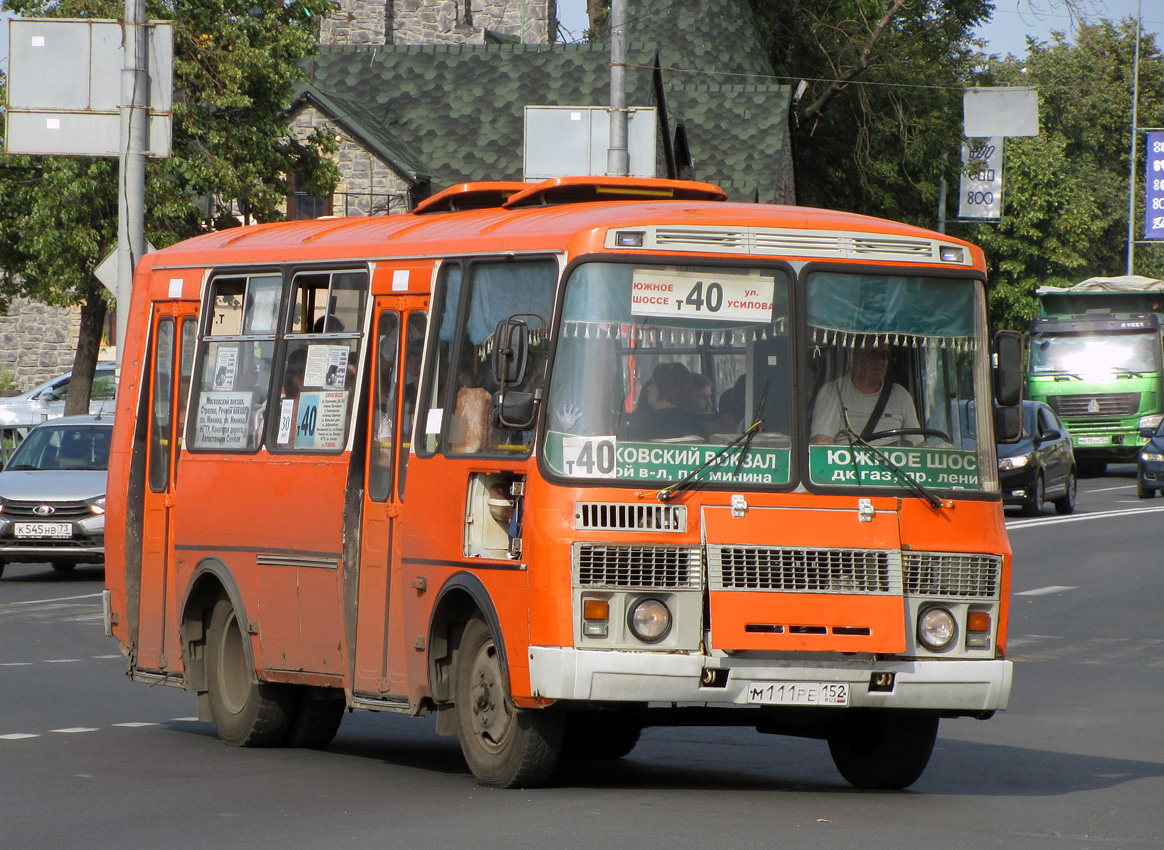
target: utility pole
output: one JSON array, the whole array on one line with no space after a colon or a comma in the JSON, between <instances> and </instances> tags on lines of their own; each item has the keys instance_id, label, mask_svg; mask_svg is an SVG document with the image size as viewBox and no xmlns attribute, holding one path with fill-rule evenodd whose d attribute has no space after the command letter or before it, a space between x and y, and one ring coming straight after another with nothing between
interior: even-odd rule
<instances>
[{"instance_id":1,"label":"utility pole","mask_svg":"<svg viewBox=\"0 0 1164 850\"><path fill-rule=\"evenodd\" d=\"M1137 4L1133 74L1132 115L1129 172L1129 193L1128 236L1126 274L1130 276L1134 273L1135 217L1135 201L1136 143L1138 112L1138 79L1141 26L1141 0L1137 0Z\"/></svg>"},{"instance_id":2,"label":"utility pole","mask_svg":"<svg viewBox=\"0 0 1164 850\"><path fill-rule=\"evenodd\" d=\"M610 110L607 176L627 176L629 172L628 138L626 96L626 0L612 0L610 21L611 43L611 73Z\"/></svg>"},{"instance_id":3,"label":"utility pole","mask_svg":"<svg viewBox=\"0 0 1164 850\"><path fill-rule=\"evenodd\" d=\"M145 0L126 0L124 16L125 49L122 75L120 112L121 126L119 161L119 204L116 308L117 326L116 362L120 366L125 345L125 334L129 316L135 266L145 252L144 213L145 176L147 153L149 149L148 81L148 32Z\"/></svg>"}]
</instances>

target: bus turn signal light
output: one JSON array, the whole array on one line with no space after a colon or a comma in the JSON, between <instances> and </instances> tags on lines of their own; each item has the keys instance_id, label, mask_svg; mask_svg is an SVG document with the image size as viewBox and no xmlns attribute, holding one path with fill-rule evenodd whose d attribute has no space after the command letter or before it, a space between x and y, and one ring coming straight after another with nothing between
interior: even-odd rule
<instances>
[{"instance_id":1,"label":"bus turn signal light","mask_svg":"<svg viewBox=\"0 0 1164 850\"><path fill-rule=\"evenodd\" d=\"M583 604L583 635L590 637L606 638L608 634L609 601L601 599L584 599Z\"/></svg>"},{"instance_id":2,"label":"bus turn signal light","mask_svg":"<svg viewBox=\"0 0 1164 850\"><path fill-rule=\"evenodd\" d=\"M989 648L990 643L991 618L989 612L974 611L967 613L967 624L966 647L971 648Z\"/></svg>"}]
</instances>

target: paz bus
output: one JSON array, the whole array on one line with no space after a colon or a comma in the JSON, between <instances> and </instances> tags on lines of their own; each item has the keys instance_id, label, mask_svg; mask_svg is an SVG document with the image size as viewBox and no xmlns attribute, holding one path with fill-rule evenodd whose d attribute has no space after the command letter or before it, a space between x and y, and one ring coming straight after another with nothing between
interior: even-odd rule
<instances>
[{"instance_id":1,"label":"paz bus","mask_svg":"<svg viewBox=\"0 0 1164 850\"><path fill-rule=\"evenodd\" d=\"M205 234L144 257L137 269L117 404L108 498L106 629L120 643L132 680L193 691L199 713L232 746L325 747L348 708L435 716L437 733L458 736L469 770L482 785L531 787L548 781L560 759L623 757L647 726L728 725L825 740L839 774L861 788L903 788L922 775L942 718L986 718L1007 706L1013 671L1005 653L1010 561L994 453L996 401L1016 405L1021 384L1021 341L988 342L982 251L965 242L903 224L805 208L732 203L712 184L653 179L577 177L535 183L470 183L447 189L400 216L273 223ZM866 353L882 377L878 412L841 383ZM821 396L843 422L828 442L811 433Z\"/></svg>"}]
</instances>

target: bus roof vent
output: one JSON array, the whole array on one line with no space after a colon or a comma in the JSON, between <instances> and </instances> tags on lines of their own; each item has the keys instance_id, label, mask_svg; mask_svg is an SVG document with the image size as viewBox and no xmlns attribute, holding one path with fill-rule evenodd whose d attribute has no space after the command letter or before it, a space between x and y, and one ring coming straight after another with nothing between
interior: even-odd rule
<instances>
[{"instance_id":1,"label":"bus roof vent","mask_svg":"<svg viewBox=\"0 0 1164 850\"><path fill-rule=\"evenodd\" d=\"M503 206L509 208L584 203L600 201L658 200L723 201L728 197L721 188L712 184L666 179L602 176L575 176L553 178L529 187L509 199Z\"/></svg>"},{"instance_id":2,"label":"bus roof vent","mask_svg":"<svg viewBox=\"0 0 1164 850\"><path fill-rule=\"evenodd\" d=\"M682 505L579 502L575 504L575 528L579 530L603 531L685 532L687 527L686 507Z\"/></svg>"},{"instance_id":3,"label":"bus roof vent","mask_svg":"<svg viewBox=\"0 0 1164 850\"><path fill-rule=\"evenodd\" d=\"M502 207L511 196L530 188L533 184L514 181L483 181L455 185L418 203L413 212L417 214L444 213Z\"/></svg>"},{"instance_id":4,"label":"bus roof vent","mask_svg":"<svg viewBox=\"0 0 1164 850\"><path fill-rule=\"evenodd\" d=\"M745 231L722 229L685 228L658 228L655 232L655 247L660 249L712 251L730 253L749 253L749 234Z\"/></svg>"}]
</instances>

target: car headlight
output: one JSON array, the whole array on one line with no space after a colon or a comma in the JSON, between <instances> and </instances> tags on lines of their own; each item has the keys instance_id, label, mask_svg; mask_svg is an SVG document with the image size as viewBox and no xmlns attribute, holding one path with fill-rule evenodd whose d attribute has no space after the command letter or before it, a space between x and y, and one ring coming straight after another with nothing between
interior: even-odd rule
<instances>
[{"instance_id":1,"label":"car headlight","mask_svg":"<svg viewBox=\"0 0 1164 850\"><path fill-rule=\"evenodd\" d=\"M1146 429L1151 428L1153 429L1158 428L1164 418L1164 414L1155 414L1141 417L1139 421L1139 429Z\"/></svg>"},{"instance_id":2,"label":"car headlight","mask_svg":"<svg viewBox=\"0 0 1164 850\"><path fill-rule=\"evenodd\" d=\"M666 637L670 630L672 620L671 613L666 605L660 600L653 598L644 598L636 603L631 609L628 616L628 626L633 635L640 640L647 643L655 643Z\"/></svg>"},{"instance_id":3,"label":"car headlight","mask_svg":"<svg viewBox=\"0 0 1164 850\"><path fill-rule=\"evenodd\" d=\"M93 514L100 515L104 515L106 508L106 498L104 495L90 501L89 506Z\"/></svg>"},{"instance_id":4,"label":"car headlight","mask_svg":"<svg viewBox=\"0 0 1164 850\"><path fill-rule=\"evenodd\" d=\"M1164 462L1164 454L1153 452L1142 452L1140 456L1143 461L1150 462Z\"/></svg>"},{"instance_id":5,"label":"car headlight","mask_svg":"<svg viewBox=\"0 0 1164 850\"><path fill-rule=\"evenodd\" d=\"M957 634L957 622L950 611L942 607L930 607L921 613L918 620L917 635L919 641L932 650L942 650L951 644Z\"/></svg>"},{"instance_id":6,"label":"car headlight","mask_svg":"<svg viewBox=\"0 0 1164 850\"><path fill-rule=\"evenodd\" d=\"M999 470L1017 469L1026 466L1030 460L1028 456L1022 456L1008 457L999 459Z\"/></svg>"}]
</instances>

